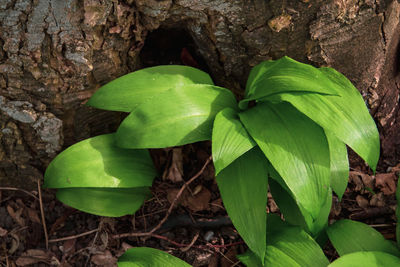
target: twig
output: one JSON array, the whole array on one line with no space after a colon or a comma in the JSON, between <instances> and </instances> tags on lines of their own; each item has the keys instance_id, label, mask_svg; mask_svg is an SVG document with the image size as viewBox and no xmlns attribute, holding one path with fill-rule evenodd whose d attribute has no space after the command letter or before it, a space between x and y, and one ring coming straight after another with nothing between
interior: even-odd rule
<instances>
[{"instance_id":1,"label":"twig","mask_svg":"<svg viewBox=\"0 0 400 267\"><path fill-rule=\"evenodd\" d=\"M55 239L52 239L47 242L52 243L63 241L74 239L91 234L99 231L99 228L92 230L79 234L71 236Z\"/></svg>"},{"instance_id":2,"label":"twig","mask_svg":"<svg viewBox=\"0 0 400 267\"><path fill-rule=\"evenodd\" d=\"M200 249L205 249L214 248L212 249L226 248L239 245L244 244L244 241L240 241L236 242L222 245L215 245L208 243L205 245L192 245L191 247L197 248ZM179 243L168 238L164 236L156 234L151 234L151 237L164 240L178 247L187 247L191 245L189 244L187 244ZM192 239L192 242L194 243Z\"/></svg>"},{"instance_id":3,"label":"twig","mask_svg":"<svg viewBox=\"0 0 400 267\"><path fill-rule=\"evenodd\" d=\"M171 204L165 216L164 217L151 231L147 232L131 233L118 234L111 236L115 239L127 237L147 236L151 235L161 227L165 222L168 218L172 211L176 203L186 188L203 173L205 169L211 161L212 157L210 156L204 164L203 166L198 173L197 173L190 179L186 182L184 184L178 192Z\"/></svg>"},{"instance_id":4,"label":"twig","mask_svg":"<svg viewBox=\"0 0 400 267\"><path fill-rule=\"evenodd\" d=\"M37 179L38 190L39 200L40 208L42 223L43 228L44 232L46 247L47 250L48 248L49 243L47 229L44 212L42 198L40 183L40 181L41 180Z\"/></svg>"},{"instance_id":5,"label":"twig","mask_svg":"<svg viewBox=\"0 0 400 267\"><path fill-rule=\"evenodd\" d=\"M16 191L20 191L25 193L31 196L37 200L39 200L38 197L28 191L27 191L23 189L11 187L0 187L0 190L5 190Z\"/></svg>"},{"instance_id":6,"label":"twig","mask_svg":"<svg viewBox=\"0 0 400 267\"><path fill-rule=\"evenodd\" d=\"M182 252L185 252L189 250L194 244L197 240L199 236L200 232L198 230L197 232L192 240L189 245L181 249Z\"/></svg>"}]
</instances>

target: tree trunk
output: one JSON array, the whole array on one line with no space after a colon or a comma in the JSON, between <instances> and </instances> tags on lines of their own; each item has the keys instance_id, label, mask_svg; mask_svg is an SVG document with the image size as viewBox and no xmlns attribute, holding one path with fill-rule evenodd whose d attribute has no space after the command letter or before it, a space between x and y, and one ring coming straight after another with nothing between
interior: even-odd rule
<instances>
[{"instance_id":1,"label":"tree trunk","mask_svg":"<svg viewBox=\"0 0 400 267\"><path fill-rule=\"evenodd\" d=\"M260 61L279 58L284 55L318 66L332 66L347 76L362 93L380 129L383 155L389 165L396 163L400 156L398 56L400 5L398 1L314 0L267 1L263 0L128 0L124 1L88 0L1 0L0 6L0 184L30 188L43 173L50 160L65 147L90 136L115 130L121 119L120 113L100 111L83 105L96 89L100 86L124 74L142 67L161 64L178 63L186 60L198 65L210 73L218 85L225 86L240 94L243 90L249 70ZM189 60L192 54L196 62Z\"/></svg>"}]
</instances>

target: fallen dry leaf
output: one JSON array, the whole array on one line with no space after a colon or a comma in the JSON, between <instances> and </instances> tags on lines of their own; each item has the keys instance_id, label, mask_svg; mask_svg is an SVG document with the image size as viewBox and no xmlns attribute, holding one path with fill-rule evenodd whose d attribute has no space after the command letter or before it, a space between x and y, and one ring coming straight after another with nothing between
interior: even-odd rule
<instances>
[{"instance_id":1,"label":"fallen dry leaf","mask_svg":"<svg viewBox=\"0 0 400 267\"><path fill-rule=\"evenodd\" d=\"M354 191L359 192L363 189L364 185L360 177L359 172L356 172L350 171L349 176L349 183L354 184L355 186Z\"/></svg>"},{"instance_id":2,"label":"fallen dry leaf","mask_svg":"<svg viewBox=\"0 0 400 267\"><path fill-rule=\"evenodd\" d=\"M173 148L172 151L172 157L170 165L164 172L162 176L163 180L167 179L175 183L183 181L183 161L182 148Z\"/></svg>"},{"instance_id":3,"label":"fallen dry leaf","mask_svg":"<svg viewBox=\"0 0 400 267\"><path fill-rule=\"evenodd\" d=\"M222 200L223 199L219 198L215 200L210 203L211 207L211 211L215 213L221 210L225 210L224 209L222 202Z\"/></svg>"},{"instance_id":4,"label":"fallen dry leaf","mask_svg":"<svg viewBox=\"0 0 400 267\"><path fill-rule=\"evenodd\" d=\"M384 198L383 192L379 192L379 193L373 195L370 201L370 205L373 206L380 207L384 207L386 204Z\"/></svg>"},{"instance_id":5,"label":"fallen dry leaf","mask_svg":"<svg viewBox=\"0 0 400 267\"><path fill-rule=\"evenodd\" d=\"M65 241L62 247L63 256L65 257L75 252L75 249L76 239L70 239ZM60 248L61 250L61 247Z\"/></svg>"},{"instance_id":6,"label":"fallen dry leaf","mask_svg":"<svg viewBox=\"0 0 400 267\"><path fill-rule=\"evenodd\" d=\"M9 205L7 206L7 210L9 214L14 220L15 221L22 227L26 226L25 225L25 221L21 216L23 209L21 208L16 211Z\"/></svg>"},{"instance_id":7,"label":"fallen dry leaf","mask_svg":"<svg viewBox=\"0 0 400 267\"><path fill-rule=\"evenodd\" d=\"M1 227L0 228L0 237L3 237L9 232Z\"/></svg>"},{"instance_id":8,"label":"fallen dry leaf","mask_svg":"<svg viewBox=\"0 0 400 267\"><path fill-rule=\"evenodd\" d=\"M117 260L117 258L113 256L109 250L107 250L102 253L103 254L97 254L92 256L91 258L91 262L97 265L103 266L106 267L111 267L116 266Z\"/></svg>"},{"instance_id":9,"label":"fallen dry leaf","mask_svg":"<svg viewBox=\"0 0 400 267\"><path fill-rule=\"evenodd\" d=\"M57 261L53 254L51 252L37 249L30 249L25 252L16 260L16 264L19 266L23 266L32 265L37 263L42 262L49 264L55 261Z\"/></svg>"},{"instance_id":10,"label":"fallen dry leaf","mask_svg":"<svg viewBox=\"0 0 400 267\"><path fill-rule=\"evenodd\" d=\"M188 191L184 191L178 201L179 204L190 209L195 212L198 211L206 210L209 208L209 204L211 197L211 193L207 188L203 187L202 187L200 191L195 195L193 195ZM176 196L179 190L177 189L173 189L168 192L167 196L168 202L172 203Z\"/></svg>"},{"instance_id":11,"label":"fallen dry leaf","mask_svg":"<svg viewBox=\"0 0 400 267\"><path fill-rule=\"evenodd\" d=\"M367 199L360 195L357 195L356 197L356 201L359 207L364 208L364 209L368 207L369 205L369 201Z\"/></svg>"},{"instance_id":12,"label":"fallen dry leaf","mask_svg":"<svg viewBox=\"0 0 400 267\"><path fill-rule=\"evenodd\" d=\"M237 253L237 251L235 247L231 247L228 251L224 256L225 257L221 257L221 267L228 267L232 266L238 261L236 257Z\"/></svg>"},{"instance_id":13,"label":"fallen dry leaf","mask_svg":"<svg viewBox=\"0 0 400 267\"><path fill-rule=\"evenodd\" d=\"M396 191L396 181L397 177L396 177L395 173L383 173L381 174L377 174L376 177L376 186L386 195L394 194Z\"/></svg>"},{"instance_id":14,"label":"fallen dry leaf","mask_svg":"<svg viewBox=\"0 0 400 267\"><path fill-rule=\"evenodd\" d=\"M361 191L365 188L370 188L372 191L374 188L374 177L364 173L357 171L350 171L349 176L349 182L355 185L356 186L354 190L354 191L359 192Z\"/></svg>"},{"instance_id":15,"label":"fallen dry leaf","mask_svg":"<svg viewBox=\"0 0 400 267\"><path fill-rule=\"evenodd\" d=\"M40 220L38 215L36 211L37 210L35 210L31 208L26 207L26 208L28 212L29 219L33 222L40 224L41 224L41 220Z\"/></svg>"}]
</instances>

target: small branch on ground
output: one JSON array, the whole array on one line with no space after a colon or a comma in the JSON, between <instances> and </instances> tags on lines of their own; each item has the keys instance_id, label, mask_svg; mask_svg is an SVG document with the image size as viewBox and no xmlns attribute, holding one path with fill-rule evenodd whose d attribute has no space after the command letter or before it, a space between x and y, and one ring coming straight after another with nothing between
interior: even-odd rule
<instances>
[{"instance_id":1,"label":"small branch on ground","mask_svg":"<svg viewBox=\"0 0 400 267\"><path fill-rule=\"evenodd\" d=\"M49 247L49 243L47 229L45 218L44 210L43 206L41 190L40 180L39 179L37 180L38 190L39 200L41 216L43 229L44 231L45 240L46 248L47 250Z\"/></svg>"},{"instance_id":2,"label":"small branch on ground","mask_svg":"<svg viewBox=\"0 0 400 267\"><path fill-rule=\"evenodd\" d=\"M205 245L192 245L194 244L193 239L192 242L189 244L187 244L179 243L168 238L164 236L156 234L151 234L151 237L158 238L156 239L161 239L170 243L178 247L183 247L185 248L189 246L194 248L203 249L207 249L211 248L215 249L226 248L239 245L244 244L244 241L240 241L232 243L221 245L216 245L209 243L208 243Z\"/></svg>"},{"instance_id":3,"label":"small branch on ground","mask_svg":"<svg viewBox=\"0 0 400 267\"><path fill-rule=\"evenodd\" d=\"M23 189L11 187L0 187L0 190L5 190L16 191L20 191L25 193L31 196L37 200L39 200L39 198L30 192L27 191Z\"/></svg>"},{"instance_id":4,"label":"small branch on ground","mask_svg":"<svg viewBox=\"0 0 400 267\"><path fill-rule=\"evenodd\" d=\"M95 233L99 231L99 228L92 230L79 234L71 236L55 239L52 239L47 242L52 243L63 241L74 239L85 236L90 234Z\"/></svg>"}]
</instances>

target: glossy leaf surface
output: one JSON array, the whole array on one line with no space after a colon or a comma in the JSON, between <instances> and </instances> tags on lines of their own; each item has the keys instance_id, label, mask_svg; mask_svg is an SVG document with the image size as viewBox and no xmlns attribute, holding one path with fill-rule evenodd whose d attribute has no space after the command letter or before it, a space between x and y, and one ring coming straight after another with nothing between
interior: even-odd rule
<instances>
[{"instance_id":1,"label":"glossy leaf surface","mask_svg":"<svg viewBox=\"0 0 400 267\"><path fill-rule=\"evenodd\" d=\"M400 258L394 256L383 252L373 251L375 252L359 252L348 254L339 258L327 266L329 267L383 267L400 266Z\"/></svg>"},{"instance_id":2,"label":"glossy leaf surface","mask_svg":"<svg viewBox=\"0 0 400 267\"><path fill-rule=\"evenodd\" d=\"M264 259L266 244L266 229L267 217L266 210L268 185L267 181L268 177L268 173L266 167L266 161L265 157L258 147L255 147L238 158L218 174L216 178L223 202L228 214L239 233L248 246L260 259Z\"/></svg>"},{"instance_id":3,"label":"glossy leaf surface","mask_svg":"<svg viewBox=\"0 0 400 267\"><path fill-rule=\"evenodd\" d=\"M90 99L87 104L97 108L109 110L129 112L133 110L138 105L156 96L169 89L194 84L214 84L208 74L198 69L186 66L172 65L166 65L164 66L159 66L142 69L128 74L118 78L108 83L99 89Z\"/></svg>"},{"instance_id":4,"label":"glossy leaf surface","mask_svg":"<svg viewBox=\"0 0 400 267\"><path fill-rule=\"evenodd\" d=\"M314 237L318 236L326 227L328 223L328 219L332 202L332 195L330 190L327 197L321 209L320 213L316 219L313 219L310 213L304 209L300 208L287 188L288 187L283 187L277 182L275 180L274 176L271 176L272 179L269 180L269 185L271 193L274 199L280 210L284 216L286 221L293 225L297 225L309 233Z\"/></svg>"},{"instance_id":5,"label":"glossy leaf surface","mask_svg":"<svg viewBox=\"0 0 400 267\"><path fill-rule=\"evenodd\" d=\"M303 64L285 56L278 60L274 61L265 61L256 66L252 69L246 86L245 99L240 102L239 106L243 109L247 106L247 102L260 99L267 96L279 93L298 92L314 92L324 94L335 94L333 87L335 86L329 78L319 69L307 64Z\"/></svg>"},{"instance_id":6,"label":"glossy leaf surface","mask_svg":"<svg viewBox=\"0 0 400 267\"><path fill-rule=\"evenodd\" d=\"M145 247L136 247L128 249L119 259L118 262L118 267L190 267L190 265L180 259L169 254L163 251L151 248Z\"/></svg>"},{"instance_id":7,"label":"glossy leaf surface","mask_svg":"<svg viewBox=\"0 0 400 267\"><path fill-rule=\"evenodd\" d=\"M101 216L118 217L130 214L134 214L141 206L146 199L151 195L149 189L141 187L143 188L62 188L58 190L56 196L62 202L67 205L85 212Z\"/></svg>"},{"instance_id":8,"label":"glossy leaf surface","mask_svg":"<svg viewBox=\"0 0 400 267\"><path fill-rule=\"evenodd\" d=\"M215 117L218 112L227 107L236 109L237 105L234 95L227 89L210 85L190 85L186 86L173 88L146 102L138 106L122 123L117 131L117 142L119 146L126 148L159 148L177 146L200 141L211 139L212 125Z\"/></svg>"},{"instance_id":9,"label":"glossy leaf surface","mask_svg":"<svg viewBox=\"0 0 400 267\"><path fill-rule=\"evenodd\" d=\"M270 232L267 237L267 251L265 259L265 266L280 266L284 267L289 266L293 267L297 266L300 267L304 266L315 267L327 266L329 262L319 245L306 233L298 227L292 227L288 226L283 228L279 228L279 230Z\"/></svg>"},{"instance_id":10,"label":"glossy leaf surface","mask_svg":"<svg viewBox=\"0 0 400 267\"><path fill-rule=\"evenodd\" d=\"M218 113L215 119L212 134L212 152L216 175L222 170L243 154L248 151L256 145L255 141L251 138L240 121L236 111L230 108L226 108Z\"/></svg>"},{"instance_id":11,"label":"glossy leaf surface","mask_svg":"<svg viewBox=\"0 0 400 267\"><path fill-rule=\"evenodd\" d=\"M341 257L342 256L351 253L361 251L379 251L391 254L396 256L400 256L400 252L399 251L394 244L384 238L378 231L371 227L363 223L355 221L347 220L341 220L336 222L327 228L327 233L331 242Z\"/></svg>"},{"instance_id":12,"label":"glossy leaf surface","mask_svg":"<svg viewBox=\"0 0 400 267\"><path fill-rule=\"evenodd\" d=\"M263 261L259 260L261 259L249 249L244 253L236 256L240 261L248 267L261 267L265 266L263 265L264 259Z\"/></svg>"},{"instance_id":13,"label":"glossy leaf surface","mask_svg":"<svg viewBox=\"0 0 400 267\"><path fill-rule=\"evenodd\" d=\"M340 140L335 136L329 132L325 131L326 136L328 141L330 153L330 159L331 181L331 186L337 195L340 201L345 191L348 183L349 175L349 164L346 145Z\"/></svg>"},{"instance_id":14,"label":"glossy leaf surface","mask_svg":"<svg viewBox=\"0 0 400 267\"><path fill-rule=\"evenodd\" d=\"M51 188L69 188L76 187L123 188L151 186L156 173L153 163L147 150L143 150L121 149L116 146L114 140L114 134L107 134L91 138L85 140L73 145L62 152L50 163L45 173L45 181L44 186Z\"/></svg>"},{"instance_id":15,"label":"glossy leaf surface","mask_svg":"<svg viewBox=\"0 0 400 267\"><path fill-rule=\"evenodd\" d=\"M317 125L290 105L286 103L277 104L267 103L262 103L246 111L239 114L241 120L248 131L276 170L282 178L299 205L310 213L313 218L317 218L324 203L329 190L330 178L330 165L328 144L323 130Z\"/></svg>"},{"instance_id":16,"label":"glossy leaf surface","mask_svg":"<svg viewBox=\"0 0 400 267\"><path fill-rule=\"evenodd\" d=\"M350 147L366 161L374 171L379 158L380 147L379 142L379 135L375 124L360 94L354 86L342 75L336 71L330 68L321 68L321 70L331 81L337 85L334 88L337 96L331 95L324 95L312 93L286 93L278 94L264 98L264 100L289 102L296 107L296 108Z\"/></svg>"}]
</instances>

